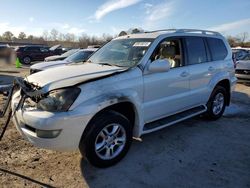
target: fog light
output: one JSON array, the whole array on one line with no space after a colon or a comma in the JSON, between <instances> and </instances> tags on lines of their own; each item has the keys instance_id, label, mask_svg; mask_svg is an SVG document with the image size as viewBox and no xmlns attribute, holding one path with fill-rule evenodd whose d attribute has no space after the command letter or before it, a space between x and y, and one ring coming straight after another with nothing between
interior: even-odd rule
<instances>
[{"instance_id":1,"label":"fog light","mask_svg":"<svg viewBox=\"0 0 250 188\"><path fill-rule=\"evenodd\" d=\"M60 134L61 130L39 130L37 129L36 131L37 137L44 138L54 138L58 136Z\"/></svg>"}]
</instances>

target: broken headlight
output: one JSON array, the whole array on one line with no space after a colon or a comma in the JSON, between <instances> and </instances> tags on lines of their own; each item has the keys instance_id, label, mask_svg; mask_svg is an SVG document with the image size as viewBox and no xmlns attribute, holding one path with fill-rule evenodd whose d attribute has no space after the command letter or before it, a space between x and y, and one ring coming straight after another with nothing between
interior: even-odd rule
<instances>
[{"instance_id":1,"label":"broken headlight","mask_svg":"<svg viewBox=\"0 0 250 188\"><path fill-rule=\"evenodd\" d=\"M67 111L76 99L81 91L80 88L75 87L71 87L69 88L59 89L51 91L47 96L39 101L37 105L37 108L42 110L49 111Z\"/></svg>"}]
</instances>

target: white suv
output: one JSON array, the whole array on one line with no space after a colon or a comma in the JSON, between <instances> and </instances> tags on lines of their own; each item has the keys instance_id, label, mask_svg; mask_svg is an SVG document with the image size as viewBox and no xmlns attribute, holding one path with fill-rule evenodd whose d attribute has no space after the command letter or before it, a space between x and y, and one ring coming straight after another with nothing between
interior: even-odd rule
<instances>
[{"instance_id":1,"label":"white suv","mask_svg":"<svg viewBox=\"0 0 250 188\"><path fill-rule=\"evenodd\" d=\"M50 69L30 75L20 84L21 88L12 98L12 108L15 112L13 120L19 132L33 144L40 147L58 150L70 150L79 149L94 166L105 167L113 165L122 159L128 151L132 141L132 137L139 137L144 134L157 130L197 115L202 114L212 121L221 117L226 106L230 104L231 93L236 83L231 49L224 37L216 32L197 30L180 29L178 30L165 30L135 34L119 37L106 44L90 57L87 62L80 64L72 64Z\"/></svg>"}]
</instances>

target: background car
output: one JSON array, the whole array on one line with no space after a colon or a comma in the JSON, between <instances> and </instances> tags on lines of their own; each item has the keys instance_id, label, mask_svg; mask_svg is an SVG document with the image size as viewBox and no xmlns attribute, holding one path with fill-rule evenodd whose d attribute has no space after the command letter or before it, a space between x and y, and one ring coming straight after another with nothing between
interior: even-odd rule
<instances>
[{"instance_id":1,"label":"background car","mask_svg":"<svg viewBox=\"0 0 250 188\"><path fill-rule=\"evenodd\" d=\"M237 61L236 70L235 69L236 77L237 77L239 82L246 82L250 83L250 54L246 54L242 59L242 60Z\"/></svg>"},{"instance_id":2,"label":"background car","mask_svg":"<svg viewBox=\"0 0 250 188\"><path fill-rule=\"evenodd\" d=\"M240 48L232 48L232 52L237 61L240 60L242 60L242 58L246 57L244 56L250 53L250 51L246 49Z\"/></svg>"},{"instance_id":3,"label":"background car","mask_svg":"<svg viewBox=\"0 0 250 188\"><path fill-rule=\"evenodd\" d=\"M45 59L46 62L51 61L64 60L65 59L79 50L80 49L72 49L60 55L55 55L47 57Z\"/></svg>"},{"instance_id":4,"label":"background car","mask_svg":"<svg viewBox=\"0 0 250 188\"><path fill-rule=\"evenodd\" d=\"M86 49L78 50L78 51L65 59L60 61L53 61L37 63L37 64L31 66L30 69L30 74L33 74L40 71L45 70L49 68L60 66L72 63L77 63L86 61L92 54L93 53L98 49L96 48L88 48Z\"/></svg>"},{"instance_id":5,"label":"background car","mask_svg":"<svg viewBox=\"0 0 250 188\"><path fill-rule=\"evenodd\" d=\"M50 48L46 46L34 45L28 45L30 46L25 46L17 47L16 50L16 55L20 60L23 64L29 64L33 61L44 61L45 58L52 55L59 55L61 51L61 46L59 45L54 46Z\"/></svg>"}]
</instances>

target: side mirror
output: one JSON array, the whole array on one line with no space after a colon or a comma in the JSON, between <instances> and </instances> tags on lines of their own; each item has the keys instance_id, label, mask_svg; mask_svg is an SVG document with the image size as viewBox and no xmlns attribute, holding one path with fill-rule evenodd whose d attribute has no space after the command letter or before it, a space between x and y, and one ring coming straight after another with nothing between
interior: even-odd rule
<instances>
[{"instance_id":1,"label":"side mirror","mask_svg":"<svg viewBox=\"0 0 250 188\"><path fill-rule=\"evenodd\" d=\"M170 62L168 60L164 59L158 59L150 63L150 64L148 68L149 72L155 73L160 72L166 72L170 70L171 66L170 67Z\"/></svg>"}]
</instances>

